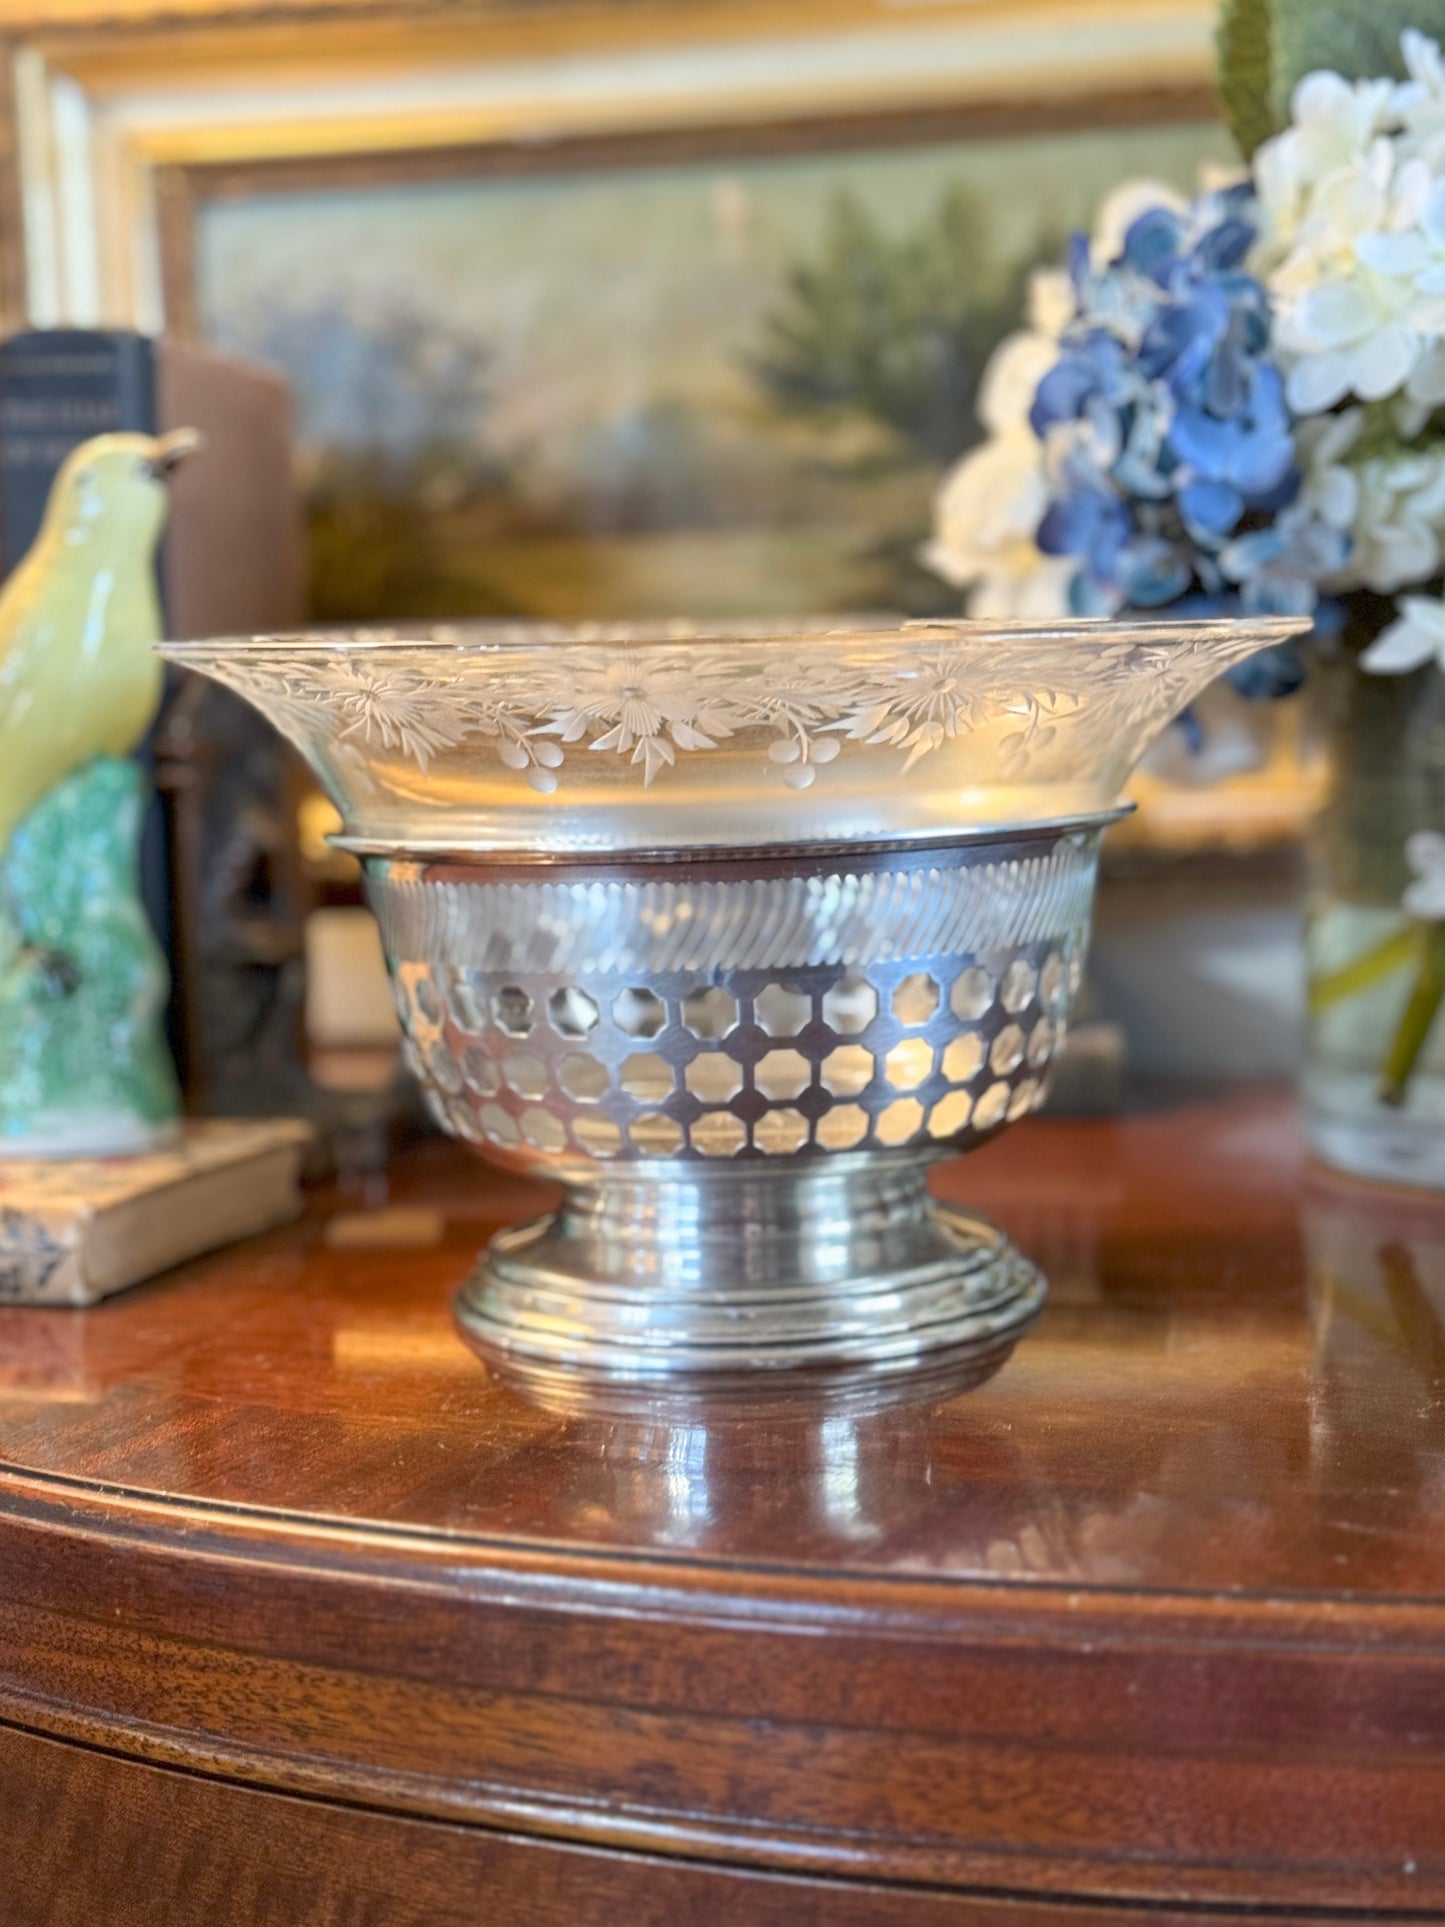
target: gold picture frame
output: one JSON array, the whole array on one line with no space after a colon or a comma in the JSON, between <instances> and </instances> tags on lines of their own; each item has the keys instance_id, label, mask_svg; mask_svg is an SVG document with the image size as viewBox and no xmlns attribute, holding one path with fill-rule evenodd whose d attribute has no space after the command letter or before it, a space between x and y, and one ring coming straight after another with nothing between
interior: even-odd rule
<instances>
[{"instance_id":1,"label":"gold picture frame","mask_svg":"<svg viewBox=\"0 0 1445 1927\"><path fill-rule=\"evenodd\" d=\"M549 150L610 138L779 140L926 139L948 131L1124 124L1130 117L1211 114L1213 0L614 0L266 0L0 0L0 323L174 328L186 205L246 170L328 161L341 168L441 164L448 155L528 156L539 166Z\"/></svg>"}]
</instances>

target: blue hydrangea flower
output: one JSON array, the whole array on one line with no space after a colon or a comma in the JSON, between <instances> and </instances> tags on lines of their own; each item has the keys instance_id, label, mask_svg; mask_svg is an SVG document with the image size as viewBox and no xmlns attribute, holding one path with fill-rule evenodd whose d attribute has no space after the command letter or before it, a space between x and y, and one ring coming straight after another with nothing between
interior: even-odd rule
<instances>
[{"instance_id":1,"label":"blue hydrangea flower","mask_svg":"<svg viewBox=\"0 0 1445 1927\"><path fill-rule=\"evenodd\" d=\"M1133 221L1117 258L1096 268L1079 238L1068 261L1077 305L1058 361L1039 384L1029 419L1044 446L1053 499L1036 535L1043 553L1078 559L1069 594L1075 613L1109 615L1128 609L1218 613L1311 614L1319 607L1321 582L1342 568L1349 537L1327 526L1300 499L1301 480L1284 385L1272 355L1269 297L1244 265L1255 237L1247 186L1203 196L1184 211L1153 207ZM1256 693L1279 693L1299 680L1289 652L1274 652L1279 659L1245 666L1238 678Z\"/></svg>"}]
</instances>

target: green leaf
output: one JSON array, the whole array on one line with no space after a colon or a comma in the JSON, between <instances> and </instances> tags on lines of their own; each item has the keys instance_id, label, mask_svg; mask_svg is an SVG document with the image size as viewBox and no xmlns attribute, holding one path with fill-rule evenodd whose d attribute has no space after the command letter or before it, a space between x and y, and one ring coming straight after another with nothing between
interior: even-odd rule
<instances>
[{"instance_id":1,"label":"green leaf","mask_svg":"<svg viewBox=\"0 0 1445 1927\"><path fill-rule=\"evenodd\" d=\"M1301 77L1319 69L1333 70L1352 80L1405 74L1399 46L1402 30L1413 26L1435 40L1445 41L1445 0L1273 0L1273 107L1281 121L1288 117L1290 96Z\"/></svg>"},{"instance_id":2,"label":"green leaf","mask_svg":"<svg viewBox=\"0 0 1445 1927\"><path fill-rule=\"evenodd\" d=\"M1227 123L1245 158L1283 125L1275 110L1272 89L1273 49L1273 9L1270 0L1222 0L1216 35L1219 89Z\"/></svg>"}]
</instances>

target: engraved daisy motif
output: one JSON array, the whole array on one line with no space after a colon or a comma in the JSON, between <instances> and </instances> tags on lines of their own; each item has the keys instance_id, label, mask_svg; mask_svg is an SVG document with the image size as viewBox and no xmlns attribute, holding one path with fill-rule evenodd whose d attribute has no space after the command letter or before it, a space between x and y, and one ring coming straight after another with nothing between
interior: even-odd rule
<instances>
[{"instance_id":1,"label":"engraved daisy motif","mask_svg":"<svg viewBox=\"0 0 1445 1927\"><path fill-rule=\"evenodd\" d=\"M708 661L694 659L641 666L634 655L622 651L597 654L570 665L566 689L558 692L538 733L558 736L563 744L586 742L590 750L627 755L632 764L642 766L644 783L649 785L660 770L675 763L677 750L708 750L733 732L738 716L721 691L709 687Z\"/></svg>"},{"instance_id":2,"label":"engraved daisy motif","mask_svg":"<svg viewBox=\"0 0 1445 1927\"><path fill-rule=\"evenodd\" d=\"M337 740L355 737L368 744L376 741L383 749L400 751L425 771L435 753L459 745L468 735L468 718L450 700L448 691L418 676L385 667L379 672L365 663L341 661L330 671L330 695L341 721Z\"/></svg>"},{"instance_id":3,"label":"engraved daisy motif","mask_svg":"<svg viewBox=\"0 0 1445 1927\"><path fill-rule=\"evenodd\" d=\"M855 703L841 727L848 738L875 744L893 744L906 749L905 771L947 740L975 726L979 699L967 689L968 665L957 651L939 650L926 653L917 664Z\"/></svg>"},{"instance_id":4,"label":"engraved daisy motif","mask_svg":"<svg viewBox=\"0 0 1445 1927\"><path fill-rule=\"evenodd\" d=\"M1017 763L1031 751L1048 746L1056 734L1051 719L1079 708L1078 701L1051 693L980 689L977 662L959 651L942 649L930 652L852 709L843 727L848 737L874 744L892 744L906 750L905 771L952 739L1017 717L1019 723L998 745L1007 762Z\"/></svg>"}]
</instances>

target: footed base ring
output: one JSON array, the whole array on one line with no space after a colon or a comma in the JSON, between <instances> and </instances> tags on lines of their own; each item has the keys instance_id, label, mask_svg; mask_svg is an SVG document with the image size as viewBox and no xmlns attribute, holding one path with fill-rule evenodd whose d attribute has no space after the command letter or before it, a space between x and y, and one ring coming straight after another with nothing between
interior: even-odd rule
<instances>
[{"instance_id":1,"label":"footed base ring","mask_svg":"<svg viewBox=\"0 0 1445 1927\"><path fill-rule=\"evenodd\" d=\"M944 1353L975 1349L995 1367L1039 1311L1047 1287L1039 1273L993 1224L933 1201L926 1188L927 1160L874 1159L864 1155L759 1175L742 1168L571 1187L558 1213L498 1235L457 1301L457 1317L468 1338L518 1372L545 1375L555 1370L644 1383L823 1368L895 1372Z\"/></svg>"}]
</instances>

